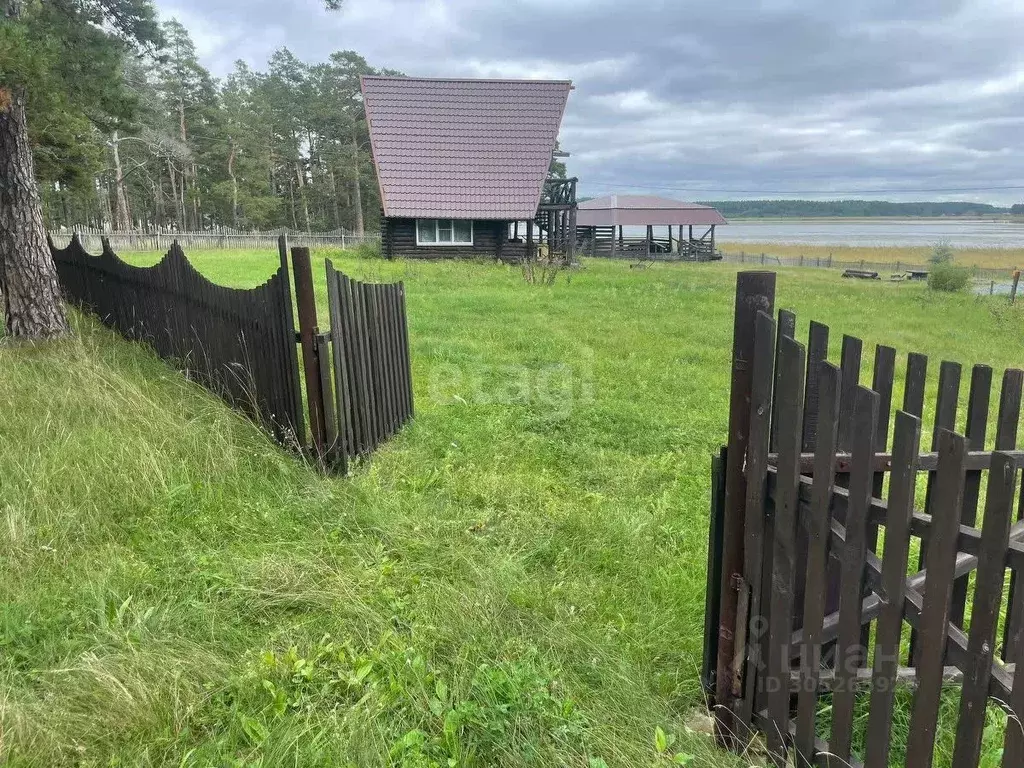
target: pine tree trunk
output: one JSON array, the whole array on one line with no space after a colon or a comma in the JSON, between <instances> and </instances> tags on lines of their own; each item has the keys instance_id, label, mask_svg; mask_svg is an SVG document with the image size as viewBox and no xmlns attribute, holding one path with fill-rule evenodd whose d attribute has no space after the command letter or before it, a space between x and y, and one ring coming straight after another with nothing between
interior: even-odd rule
<instances>
[{"instance_id":1,"label":"pine tree trunk","mask_svg":"<svg viewBox=\"0 0 1024 768\"><path fill-rule=\"evenodd\" d=\"M238 227L238 184L236 176L234 172L234 163L236 155L236 148L233 139L229 139L230 147L230 152L228 160L228 171L232 184L232 225L237 231Z\"/></svg>"},{"instance_id":2,"label":"pine tree trunk","mask_svg":"<svg viewBox=\"0 0 1024 768\"><path fill-rule=\"evenodd\" d=\"M132 219L125 189L123 171L119 151L119 137L118 132L114 130L111 143L115 175L115 229L122 231L132 230Z\"/></svg>"},{"instance_id":3,"label":"pine tree trunk","mask_svg":"<svg viewBox=\"0 0 1024 768\"><path fill-rule=\"evenodd\" d=\"M185 213L181 197L178 192L177 175L169 158L167 164L174 203L176 220L180 231L184 231L185 227Z\"/></svg>"},{"instance_id":4,"label":"pine tree trunk","mask_svg":"<svg viewBox=\"0 0 1024 768\"><path fill-rule=\"evenodd\" d=\"M332 167L328 166L328 170L329 188L332 205L333 221L334 229L342 229L341 217L335 173Z\"/></svg>"},{"instance_id":5,"label":"pine tree trunk","mask_svg":"<svg viewBox=\"0 0 1024 768\"><path fill-rule=\"evenodd\" d=\"M34 165L28 133L23 94L0 86L0 281L5 305L7 333L15 338L34 339L54 338L67 334L69 330L54 263L50 253L43 222L40 197L34 174Z\"/></svg>"},{"instance_id":6,"label":"pine tree trunk","mask_svg":"<svg viewBox=\"0 0 1024 768\"><path fill-rule=\"evenodd\" d=\"M295 163L296 177L298 182L300 201L302 205L307 234L311 232L311 228L308 201L306 194L306 188L304 172L301 159Z\"/></svg>"},{"instance_id":7,"label":"pine tree trunk","mask_svg":"<svg viewBox=\"0 0 1024 768\"><path fill-rule=\"evenodd\" d=\"M294 190L294 182L289 179L289 194L291 203L290 207L292 223L292 227L294 230L298 230L298 225L296 217Z\"/></svg>"},{"instance_id":8,"label":"pine tree trunk","mask_svg":"<svg viewBox=\"0 0 1024 768\"><path fill-rule=\"evenodd\" d=\"M111 200L111 189L108 181L101 180L103 209L102 210L102 224L101 228L105 231L109 231L114 229L114 215Z\"/></svg>"},{"instance_id":9,"label":"pine tree trunk","mask_svg":"<svg viewBox=\"0 0 1024 768\"><path fill-rule=\"evenodd\" d=\"M359 165L359 151L357 137L355 131L353 131L352 139L354 180L353 187L353 202L355 209L355 234L362 237L365 233L365 229L361 190L361 183Z\"/></svg>"},{"instance_id":10,"label":"pine tree trunk","mask_svg":"<svg viewBox=\"0 0 1024 768\"><path fill-rule=\"evenodd\" d=\"M155 166L156 179L153 185L153 189L155 204L155 225L158 231L162 230L164 223L164 200L162 174L162 167L158 162Z\"/></svg>"}]
</instances>

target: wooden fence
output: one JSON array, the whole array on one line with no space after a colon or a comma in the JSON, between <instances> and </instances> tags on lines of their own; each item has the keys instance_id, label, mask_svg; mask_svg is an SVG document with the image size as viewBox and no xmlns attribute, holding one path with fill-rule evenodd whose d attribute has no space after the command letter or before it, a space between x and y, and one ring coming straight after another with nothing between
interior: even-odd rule
<instances>
[{"instance_id":1,"label":"wooden fence","mask_svg":"<svg viewBox=\"0 0 1024 768\"><path fill-rule=\"evenodd\" d=\"M1016 450L1024 371L1009 368L1003 375L994 429L988 428L994 372L987 365L971 368L964 434L957 433L962 367L956 362L941 362L929 452L920 451L928 358L917 353L908 355L901 408L892 415L897 353L892 347L876 347L871 386L861 385L862 341L844 335L839 366L828 361L829 327L811 322L807 346L795 340L796 317L783 310L774 319L774 274L740 273L738 282L729 445L714 459L704 677L713 701L721 741L739 750L760 730L774 765L783 766L791 754L797 765L889 766L895 694L902 683L914 684L905 766L931 767L943 686L953 682L961 686L952 764L956 768L978 767L988 704L993 699L1012 712L1024 713L1024 679L1013 672L1024 659L1024 589L1016 589L1017 572L1024 567L1024 522L1013 523L1018 476L1024 452ZM1024 766L1024 731L1014 716L1006 730L1002 766ZM862 731L854 724L858 699L869 711ZM920 555L910 576L907 572L916 541ZM994 450L985 450L994 431Z\"/></svg>"},{"instance_id":2,"label":"wooden fence","mask_svg":"<svg viewBox=\"0 0 1024 768\"><path fill-rule=\"evenodd\" d=\"M413 414L413 399L404 284L377 285L358 282L335 270L331 260L326 261L326 270L333 353L335 427L328 426L327 440L333 453L343 461L372 452L378 445L398 431Z\"/></svg>"},{"instance_id":3,"label":"wooden fence","mask_svg":"<svg viewBox=\"0 0 1024 768\"><path fill-rule=\"evenodd\" d=\"M121 261L105 241L100 256L89 255L76 235L64 250L50 245L63 291L68 298L85 306L127 338L149 344L161 357L177 361L188 374L258 420L280 441L303 443L304 433L289 277L285 258L269 281L251 291L228 288L211 283L190 264L179 245L174 242L165 257L153 267L137 267Z\"/></svg>"},{"instance_id":4,"label":"wooden fence","mask_svg":"<svg viewBox=\"0 0 1024 768\"><path fill-rule=\"evenodd\" d=\"M763 252L725 252L719 251L718 254L724 262L772 267L781 266L848 270L877 271L886 280L892 275L899 275L911 272L928 272L932 266L928 264L916 264L899 260L889 261L847 260L835 259L830 255L825 257L815 256L804 256L786 257ZM1007 279L1013 270L1006 268L976 268L975 273L979 279Z\"/></svg>"},{"instance_id":5,"label":"wooden fence","mask_svg":"<svg viewBox=\"0 0 1024 768\"><path fill-rule=\"evenodd\" d=\"M105 240L115 251L163 251L176 241L183 249L196 250L208 250L229 248L240 249L264 249L275 248L282 232L250 232L229 230L186 232L166 232L106 231L88 228L77 228L72 232L52 232L51 237L58 239L76 234L86 250L102 248ZM344 249L356 247L363 244L377 244L381 241L378 233L358 235L341 231L321 233L291 232L286 234L290 245L315 248L327 247Z\"/></svg>"},{"instance_id":6,"label":"wooden fence","mask_svg":"<svg viewBox=\"0 0 1024 768\"><path fill-rule=\"evenodd\" d=\"M287 241L282 235L278 242L280 265L269 281L254 289L235 289L213 284L193 267L176 241L158 265L138 268L119 259L105 240L100 256L89 255L76 234L65 249L49 244L65 296L89 309L126 338L150 344L161 357L175 361L189 375L259 422L283 445L309 452L326 470L346 472L351 458L365 458L412 417L413 407L404 286L365 284L350 280L326 263L332 327L322 333L318 327L309 249L301 246L291 250L295 284L295 308L289 278ZM303 381L307 393L304 407L302 395Z\"/></svg>"}]
</instances>

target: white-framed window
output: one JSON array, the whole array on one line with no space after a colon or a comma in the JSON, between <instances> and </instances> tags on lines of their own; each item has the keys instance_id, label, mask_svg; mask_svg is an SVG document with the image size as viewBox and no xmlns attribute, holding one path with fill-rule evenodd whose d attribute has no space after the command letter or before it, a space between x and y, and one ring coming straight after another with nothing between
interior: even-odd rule
<instances>
[{"instance_id":1,"label":"white-framed window","mask_svg":"<svg viewBox=\"0 0 1024 768\"><path fill-rule=\"evenodd\" d=\"M469 246L473 245L473 220L447 219L416 219L416 237L418 246L441 246L448 245Z\"/></svg>"}]
</instances>

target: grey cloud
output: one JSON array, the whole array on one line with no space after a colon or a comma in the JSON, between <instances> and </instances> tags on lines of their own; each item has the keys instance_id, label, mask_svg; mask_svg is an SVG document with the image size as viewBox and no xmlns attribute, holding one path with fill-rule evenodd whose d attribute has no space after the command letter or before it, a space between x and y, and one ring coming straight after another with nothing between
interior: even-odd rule
<instances>
[{"instance_id":1,"label":"grey cloud","mask_svg":"<svg viewBox=\"0 0 1024 768\"><path fill-rule=\"evenodd\" d=\"M561 138L585 193L671 189L681 196L720 197L813 192L900 198L963 198L1010 202L1024 198L1024 189L997 189L1024 184L1024 161L1019 138L1024 132L1024 11L1016 0L850 0L841 3L818 0L631 0L518 0L351 0L340 14L325 13L319 0L157 0L164 15L178 14L194 33L207 66L224 75L238 57L262 67L271 52L282 45L311 62L345 47L357 50L372 63L419 75L570 77L575 83ZM971 193L929 191L989 188Z\"/></svg>"}]
</instances>

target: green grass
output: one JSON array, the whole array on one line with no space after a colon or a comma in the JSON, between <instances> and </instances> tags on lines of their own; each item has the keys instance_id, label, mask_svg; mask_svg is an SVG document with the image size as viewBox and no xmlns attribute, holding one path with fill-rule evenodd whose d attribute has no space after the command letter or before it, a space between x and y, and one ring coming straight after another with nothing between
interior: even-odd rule
<instances>
[{"instance_id":1,"label":"green grass","mask_svg":"<svg viewBox=\"0 0 1024 768\"><path fill-rule=\"evenodd\" d=\"M594 262L549 289L525 284L514 268L491 264L382 262L335 254L337 267L358 279L406 280L417 411L416 420L350 479L325 479L272 446L257 430L143 350L78 317L78 338L41 348L0 348L0 758L13 766L87 765L301 766L600 766L669 765L654 747L661 727L699 767L731 764L704 735L698 674L702 641L710 453L725 439L734 274L726 265L661 265L633 271L624 263ZM1006 367L1022 360L1021 311L995 299L932 294L921 286L850 282L828 273L785 270L779 276L779 305L797 310L803 334L812 316L841 331L939 357ZM198 268L217 282L252 287L275 268L274 256L219 251L189 254Z\"/></svg>"},{"instance_id":2,"label":"green grass","mask_svg":"<svg viewBox=\"0 0 1024 768\"><path fill-rule=\"evenodd\" d=\"M831 245L737 242L720 242L718 248L724 252L733 255L746 254L747 258L763 253L767 255L770 264L775 257L790 259L804 257L811 263L816 259L824 260L832 257L836 263L852 264L861 261L871 264L894 264L899 261L903 267L928 265L935 246L852 246L839 244ZM954 250L956 261L967 266L988 269L1005 269L1008 276L1015 269L1024 264L1024 248L1018 247L997 248L965 247Z\"/></svg>"}]
</instances>

